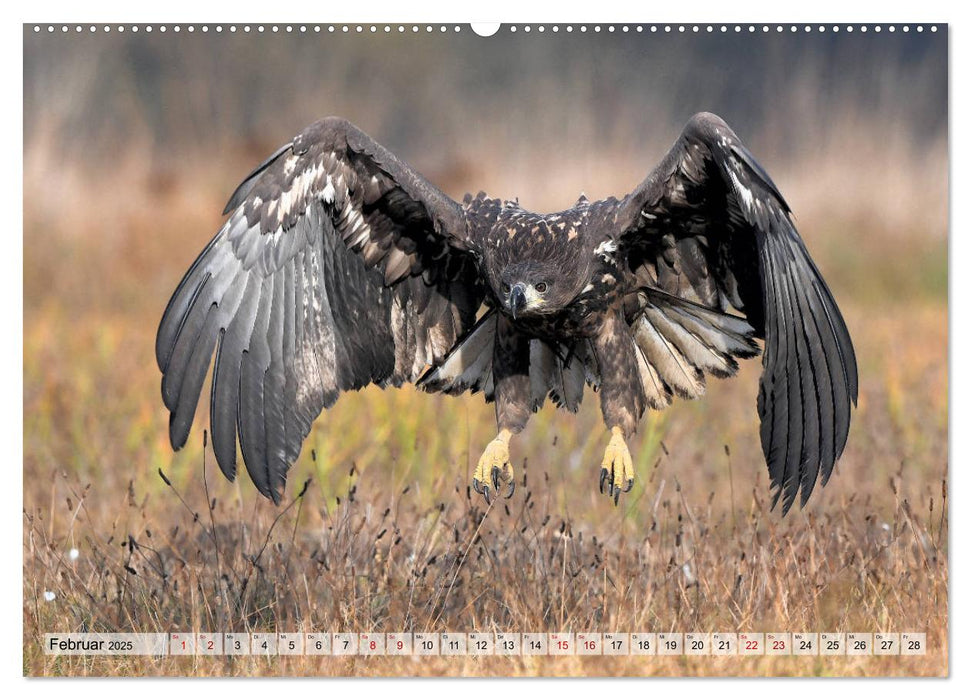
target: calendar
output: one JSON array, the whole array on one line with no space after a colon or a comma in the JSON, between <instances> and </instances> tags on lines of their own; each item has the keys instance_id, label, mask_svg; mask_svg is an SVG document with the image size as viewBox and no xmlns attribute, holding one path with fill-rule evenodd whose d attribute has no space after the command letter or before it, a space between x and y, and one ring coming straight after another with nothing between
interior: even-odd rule
<instances>
[{"instance_id":1,"label":"calendar","mask_svg":"<svg viewBox=\"0 0 971 700\"><path fill-rule=\"evenodd\" d=\"M448 16L405 22L400 1L293 6L270 3L218 17L202 4L129 3L132 23L77 3L61 17L27 2L12 50L8 138L21 192L8 207L7 296L15 317L6 345L12 414L16 515L21 521L21 587L21 674L33 677L270 677L947 676L953 672L953 476L953 356L955 290L966 284L951 215L966 203L952 185L961 157L954 120L966 32L953 33L946 13L912 2L905 22L887 8L804 2L790 20L729 3L640 4L634 13L595 2L509 17L502 3L450 3Z\"/></svg>"},{"instance_id":2,"label":"calendar","mask_svg":"<svg viewBox=\"0 0 971 700\"><path fill-rule=\"evenodd\" d=\"M186 656L344 656L377 657L384 656L441 657L490 656L678 656L701 657L743 656L874 656L923 655L927 653L927 635L923 632L829 632L825 633L753 632L578 632L475 632L306 632L254 633L178 632L167 634L100 634L70 633L45 635L45 653L52 655L60 654Z\"/></svg>"}]
</instances>

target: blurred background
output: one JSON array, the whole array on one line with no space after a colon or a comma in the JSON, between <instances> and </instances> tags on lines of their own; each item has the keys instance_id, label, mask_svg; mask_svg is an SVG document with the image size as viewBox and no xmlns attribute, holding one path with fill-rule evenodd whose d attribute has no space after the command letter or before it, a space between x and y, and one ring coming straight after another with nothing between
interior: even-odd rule
<instances>
[{"instance_id":1,"label":"blurred background","mask_svg":"<svg viewBox=\"0 0 971 700\"><path fill-rule=\"evenodd\" d=\"M396 24L387 32L255 32L113 32L24 33L24 492L26 513L46 518L41 529L57 547L79 540L77 518L87 518L90 540L167 522L180 507L156 474L161 467L190 502L202 495L202 430L208 417L204 398L189 447L172 454L153 352L156 324L179 279L224 219L219 214L233 189L252 167L309 123L328 114L348 118L457 199L481 189L543 212L568 207L582 191L591 199L628 193L663 156L692 112L713 110L730 124L768 170L795 212L797 225L843 310L856 345L861 374L860 402L845 455L831 483L785 523L852 512L858 533L900 511L902 501L931 510L939 543L944 526L940 502L947 466L947 360L948 92L947 31L843 32L667 33L534 29L478 38L471 30L398 33ZM596 399L589 393L578 417L544 408L513 448L514 461L528 460L533 485L549 511L606 542L651 537L664 507L706 510L712 521L767 510L768 481L760 450L755 404L759 363L754 361L733 382L710 381L708 397L647 416L632 446L641 479L617 515L595 492L596 469L606 440ZM482 448L494 433L493 410L477 396L453 399L372 388L344 398L318 421L287 487L290 497L309 476L314 503L301 520L312 536L354 482L380 509L411 484L418 514L438 505L468 510L464 486ZM245 475L232 486L211 470L205 492L272 516L272 506L258 500ZM27 535L28 598L56 578L50 561L33 562ZM932 612L946 615L946 600L935 601Z\"/></svg>"}]
</instances>

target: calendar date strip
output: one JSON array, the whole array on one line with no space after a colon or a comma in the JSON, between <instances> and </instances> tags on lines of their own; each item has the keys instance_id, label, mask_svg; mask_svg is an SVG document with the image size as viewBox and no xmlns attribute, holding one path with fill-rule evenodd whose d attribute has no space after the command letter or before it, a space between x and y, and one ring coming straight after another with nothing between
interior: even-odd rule
<instances>
[{"instance_id":1,"label":"calendar date strip","mask_svg":"<svg viewBox=\"0 0 971 700\"><path fill-rule=\"evenodd\" d=\"M254 656L533 656L902 656L926 654L926 633L842 633L748 633L642 632L620 633L564 632L535 633L525 632L434 632L406 632L394 633L354 632L264 633L208 632L177 633L54 633L45 635L44 650L50 655Z\"/></svg>"}]
</instances>

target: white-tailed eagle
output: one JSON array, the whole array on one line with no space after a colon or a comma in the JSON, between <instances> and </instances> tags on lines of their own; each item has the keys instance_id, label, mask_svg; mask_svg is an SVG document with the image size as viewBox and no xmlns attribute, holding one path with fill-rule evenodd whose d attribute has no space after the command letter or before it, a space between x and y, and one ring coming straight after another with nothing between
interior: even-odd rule
<instances>
[{"instance_id":1,"label":"white-tailed eagle","mask_svg":"<svg viewBox=\"0 0 971 700\"><path fill-rule=\"evenodd\" d=\"M774 492L786 513L799 493L804 505L818 480L825 484L844 448L858 388L855 353L840 311L794 226L789 207L766 172L721 118L705 113L693 116L668 154L634 191L621 199L581 200L564 211L540 215L482 193L457 203L344 119L328 118L311 125L254 170L235 191L225 210L229 219L191 266L166 308L157 335L156 351L173 448L185 445L208 368L214 356L209 423L219 468L230 479L236 478L238 438L246 468L260 492L278 502L290 467L317 416L347 390L414 383L423 389L453 394L479 391L496 406L498 436L488 445L473 475L473 488L486 496L514 490L508 443L546 399L575 412L587 385L599 392L603 417L612 434L599 473L599 488L615 500L631 487L635 473L626 443L646 408L663 409L676 397L695 398L705 391L705 375L732 376L737 360L762 353L763 370L757 402L762 444Z\"/></svg>"}]
</instances>

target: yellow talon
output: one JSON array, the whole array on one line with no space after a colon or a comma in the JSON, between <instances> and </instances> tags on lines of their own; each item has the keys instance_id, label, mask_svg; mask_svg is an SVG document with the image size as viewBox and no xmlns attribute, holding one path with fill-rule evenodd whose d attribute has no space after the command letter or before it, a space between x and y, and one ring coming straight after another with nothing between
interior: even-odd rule
<instances>
[{"instance_id":1,"label":"yellow talon","mask_svg":"<svg viewBox=\"0 0 971 700\"><path fill-rule=\"evenodd\" d=\"M620 493L630 491L633 485L634 472L632 459L622 432L618 425L611 428L612 436L605 451L600 474L600 492L612 497L616 506L618 502Z\"/></svg>"},{"instance_id":2,"label":"yellow talon","mask_svg":"<svg viewBox=\"0 0 971 700\"><path fill-rule=\"evenodd\" d=\"M473 475L472 486L476 492L484 495L487 503L491 502L490 484L494 493L499 493L501 483L508 484L508 490L504 497L508 498L512 496L515 486L513 479L514 475L509 456L509 441L512 434L509 430L502 429L495 439L488 444L479 460L475 471Z\"/></svg>"}]
</instances>

